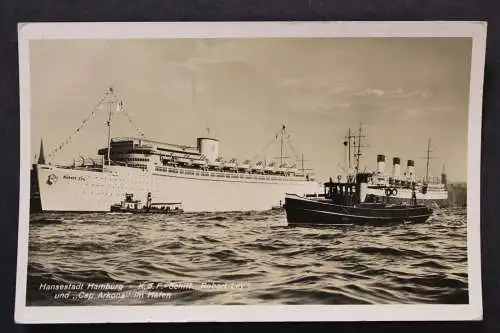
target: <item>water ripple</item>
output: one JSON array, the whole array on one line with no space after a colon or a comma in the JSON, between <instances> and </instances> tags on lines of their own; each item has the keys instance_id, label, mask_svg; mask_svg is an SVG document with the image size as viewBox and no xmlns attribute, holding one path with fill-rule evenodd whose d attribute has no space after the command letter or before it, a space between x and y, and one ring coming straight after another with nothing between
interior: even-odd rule
<instances>
[{"instance_id":1,"label":"water ripple","mask_svg":"<svg viewBox=\"0 0 500 333\"><path fill-rule=\"evenodd\" d=\"M418 225L409 224L379 227L361 226L317 228L287 226L284 214L280 212L192 213L176 216L151 216L107 214L47 213L32 215L30 224L27 303L32 305L151 304L318 304L468 303L466 213L465 209L444 209L439 211L426 223ZM57 292L44 290L44 285L65 285L70 283L112 283L121 285L127 297L81 298L76 291L68 298L56 298ZM148 297L135 296L149 282Z\"/></svg>"}]
</instances>

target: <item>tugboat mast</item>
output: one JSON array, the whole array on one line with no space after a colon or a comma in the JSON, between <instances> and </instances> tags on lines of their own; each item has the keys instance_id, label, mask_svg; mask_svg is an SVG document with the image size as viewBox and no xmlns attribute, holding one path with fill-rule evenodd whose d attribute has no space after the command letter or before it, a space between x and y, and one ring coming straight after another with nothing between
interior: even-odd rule
<instances>
[{"instance_id":1,"label":"tugboat mast","mask_svg":"<svg viewBox=\"0 0 500 333\"><path fill-rule=\"evenodd\" d=\"M356 159L355 172L355 176L356 178L359 172L359 168L360 156L362 155L361 150L362 145L361 144L361 139L365 137L365 136L360 135L362 134L362 125L360 122L359 126L357 138L357 145L355 142L355 147L353 148L357 149L356 153L355 154Z\"/></svg>"},{"instance_id":2,"label":"tugboat mast","mask_svg":"<svg viewBox=\"0 0 500 333\"><path fill-rule=\"evenodd\" d=\"M348 132L348 164L348 170L352 169L351 168L351 140L352 136L351 135L351 131L349 127Z\"/></svg>"},{"instance_id":3,"label":"tugboat mast","mask_svg":"<svg viewBox=\"0 0 500 333\"><path fill-rule=\"evenodd\" d=\"M429 183L429 170L431 155L430 157L431 149L430 151L431 143L431 139L429 139L428 142L427 152L426 159L426 172L425 183Z\"/></svg>"},{"instance_id":4,"label":"tugboat mast","mask_svg":"<svg viewBox=\"0 0 500 333\"><path fill-rule=\"evenodd\" d=\"M352 139L354 139L354 148L356 148L356 136L351 134L351 130L352 129L348 128L348 133L346 137L345 138L344 145L347 146L348 152L348 163L347 176L349 179L351 175L350 174L352 166L351 157L352 159L351 144Z\"/></svg>"}]
</instances>

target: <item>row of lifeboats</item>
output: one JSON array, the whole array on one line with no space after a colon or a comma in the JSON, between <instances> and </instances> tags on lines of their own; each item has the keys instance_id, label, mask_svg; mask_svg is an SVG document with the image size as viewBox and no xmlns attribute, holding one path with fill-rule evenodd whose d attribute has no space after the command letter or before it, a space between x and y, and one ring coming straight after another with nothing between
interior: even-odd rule
<instances>
[{"instance_id":1,"label":"row of lifeboats","mask_svg":"<svg viewBox=\"0 0 500 333\"><path fill-rule=\"evenodd\" d=\"M285 175L292 175L303 176L303 172L297 169L296 165L289 166L288 164L284 163L278 166L274 161L268 164L262 161L258 161L254 165L250 160L246 160L239 164L236 158L226 161L219 157L215 161L211 162L203 158L197 159L192 159L185 157L176 157L174 158L165 158L161 160L164 165L182 166L197 167L203 169L221 170L239 172L251 172L264 174L265 173L269 173Z\"/></svg>"}]
</instances>

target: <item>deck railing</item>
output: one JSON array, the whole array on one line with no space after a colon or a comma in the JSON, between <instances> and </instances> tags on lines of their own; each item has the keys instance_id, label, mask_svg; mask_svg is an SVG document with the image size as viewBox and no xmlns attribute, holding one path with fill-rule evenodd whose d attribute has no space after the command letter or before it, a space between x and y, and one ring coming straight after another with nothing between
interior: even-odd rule
<instances>
[{"instance_id":1,"label":"deck railing","mask_svg":"<svg viewBox=\"0 0 500 333\"><path fill-rule=\"evenodd\" d=\"M208 171L197 169L189 169L183 168L169 167L157 166L154 171L169 173L192 176L199 176L210 177L223 178L236 179L263 180L298 181L302 181L307 179L306 177L298 176L264 175L266 174L255 174L243 172L234 172L218 171L212 170Z\"/></svg>"}]
</instances>

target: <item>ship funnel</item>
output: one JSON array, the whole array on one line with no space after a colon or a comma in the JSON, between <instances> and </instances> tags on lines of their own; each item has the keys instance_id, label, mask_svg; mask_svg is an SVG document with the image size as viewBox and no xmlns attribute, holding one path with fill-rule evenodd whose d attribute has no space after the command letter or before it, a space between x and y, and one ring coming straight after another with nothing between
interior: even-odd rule
<instances>
[{"instance_id":1,"label":"ship funnel","mask_svg":"<svg viewBox=\"0 0 500 333\"><path fill-rule=\"evenodd\" d=\"M447 176L446 174L444 164L442 169L441 176L441 183L446 186L447 184Z\"/></svg>"},{"instance_id":2,"label":"ship funnel","mask_svg":"<svg viewBox=\"0 0 500 333\"><path fill-rule=\"evenodd\" d=\"M385 170L385 155L377 155L377 173L380 174L384 174Z\"/></svg>"},{"instance_id":3,"label":"ship funnel","mask_svg":"<svg viewBox=\"0 0 500 333\"><path fill-rule=\"evenodd\" d=\"M393 160L393 178L397 180L399 180L401 176L401 172L400 159L399 157L394 157Z\"/></svg>"},{"instance_id":4,"label":"ship funnel","mask_svg":"<svg viewBox=\"0 0 500 333\"><path fill-rule=\"evenodd\" d=\"M218 140L211 138L198 138L197 141L197 147L200 153L204 155L207 159L209 163L214 163L219 156L219 144Z\"/></svg>"},{"instance_id":5,"label":"ship funnel","mask_svg":"<svg viewBox=\"0 0 500 333\"><path fill-rule=\"evenodd\" d=\"M407 178L412 181L416 180L415 179L415 165L413 160L408 160L407 165Z\"/></svg>"}]
</instances>

